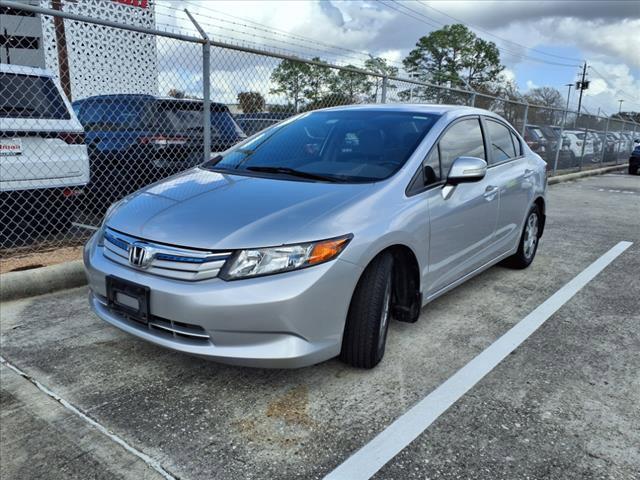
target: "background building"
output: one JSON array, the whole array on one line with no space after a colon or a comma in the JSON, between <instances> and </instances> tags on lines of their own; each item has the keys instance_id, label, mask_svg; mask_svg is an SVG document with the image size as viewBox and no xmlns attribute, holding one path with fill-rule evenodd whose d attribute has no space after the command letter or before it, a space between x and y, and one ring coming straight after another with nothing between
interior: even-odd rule
<instances>
[{"instance_id":1,"label":"background building","mask_svg":"<svg viewBox=\"0 0 640 480\"><path fill-rule=\"evenodd\" d=\"M133 93L157 94L158 86L157 48L156 37L135 32L114 29L98 25L31 14L26 12L2 8L0 12L0 62L48 68L59 78L66 93L74 100L98 94ZM155 28L154 1L147 0L28 0L30 4L100 19L150 28Z\"/></svg>"}]
</instances>

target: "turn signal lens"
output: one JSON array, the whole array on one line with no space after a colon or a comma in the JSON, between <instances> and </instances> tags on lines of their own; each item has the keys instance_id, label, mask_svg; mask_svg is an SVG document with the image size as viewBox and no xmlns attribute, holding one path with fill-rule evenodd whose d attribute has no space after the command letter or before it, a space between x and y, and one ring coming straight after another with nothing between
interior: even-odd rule
<instances>
[{"instance_id":1,"label":"turn signal lens","mask_svg":"<svg viewBox=\"0 0 640 480\"><path fill-rule=\"evenodd\" d=\"M311 252L306 264L313 265L327 261L328 261L340 254L351 238L341 238L339 239L329 240L317 243L316 243Z\"/></svg>"}]
</instances>

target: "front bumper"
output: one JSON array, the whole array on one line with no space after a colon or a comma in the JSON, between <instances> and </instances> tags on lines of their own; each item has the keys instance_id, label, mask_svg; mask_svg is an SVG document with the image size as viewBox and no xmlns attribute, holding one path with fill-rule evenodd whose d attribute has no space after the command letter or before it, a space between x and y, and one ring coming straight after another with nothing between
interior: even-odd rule
<instances>
[{"instance_id":1,"label":"front bumper","mask_svg":"<svg viewBox=\"0 0 640 480\"><path fill-rule=\"evenodd\" d=\"M346 316L353 291L362 271L361 267L339 259L328 263L297 271L258 278L226 282L218 278L195 282L182 281L151 275L140 270L123 266L105 258L95 236L85 245L84 262L90 290L90 304L95 313L105 321L131 334L161 346L226 363L248 366L271 368L289 368L304 367L339 355ZM173 333L136 322L109 308L106 301L106 278L109 274L150 288L150 313L158 325L177 325L186 332L200 330L206 334L195 337Z\"/></svg>"}]
</instances>

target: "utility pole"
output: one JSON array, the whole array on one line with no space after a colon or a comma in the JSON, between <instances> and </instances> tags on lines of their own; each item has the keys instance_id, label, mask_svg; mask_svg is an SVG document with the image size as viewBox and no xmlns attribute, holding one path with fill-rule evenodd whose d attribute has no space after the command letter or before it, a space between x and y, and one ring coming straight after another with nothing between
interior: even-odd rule
<instances>
[{"instance_id":1,"label":"utility pole","mask_svg":"<svg viewBox=\"0 0 640 480\"><path fill-rule=\"evenodd\" d=\"M622 104L624 101L625 100L621 99L617 101L619 101L619 115L621 112Z\"/></svg>"},{"instance_id":2,"label":"utility pole","mask_svg":"<svg viewBox=\"0 0 640 480\"><path fill-rule=\"evenodd\" d=\"M58 16L54 16L53 19L58 57L59 79L63 90L69 101L72 101L71 84L68 55L64 19ZM53 0L51 5L54 10L62 11L62 5L61 0Z\"/></svg>"},{"instance_id":3,"label":"utility pole","mask_svg":"<svg viewBox=\"0 0 640 480\"><path fill-rule=\"evenodd\" d=\"M576 83L576 89L580 90L578 105L578 116L580 116L582 100L583 92L584 90L588 89L590 83L586 78L587 66L587 62L585 61L582 71L581 80Z\"/></svg>"}]
</instances>

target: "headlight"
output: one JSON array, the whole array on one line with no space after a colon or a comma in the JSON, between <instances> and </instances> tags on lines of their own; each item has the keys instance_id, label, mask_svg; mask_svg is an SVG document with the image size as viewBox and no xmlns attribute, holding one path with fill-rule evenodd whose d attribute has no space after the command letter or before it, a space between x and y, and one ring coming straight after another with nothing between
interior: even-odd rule
<instances>
[{"instance_id":1,"label":"headlight","mask_svg":"<svg viewBox=\"0 0 640 480\"><path fill-rule=\"evenodd\" d=\"M218 276L224 280L235 280L296 270L323 263L335 259L344 249L351 239L353 235L346 235L341 237L315 242L258 249L250 249L237 251L227 262Z\"/></svg>"},{"instance_id":2,"label":"headlight","mask_svg":"<svg viewBox=\"0 0 640 480\"><path fill-rule=\"evenodd\" d=\"M103 241L104 233L106 226L107 222L110 217L114 212L118 206L122 204L124 199L115 202L109 206L103 218L101 225L96 233L98 240L98 245L103 246Z\"/></svg>"}]
</instances>

